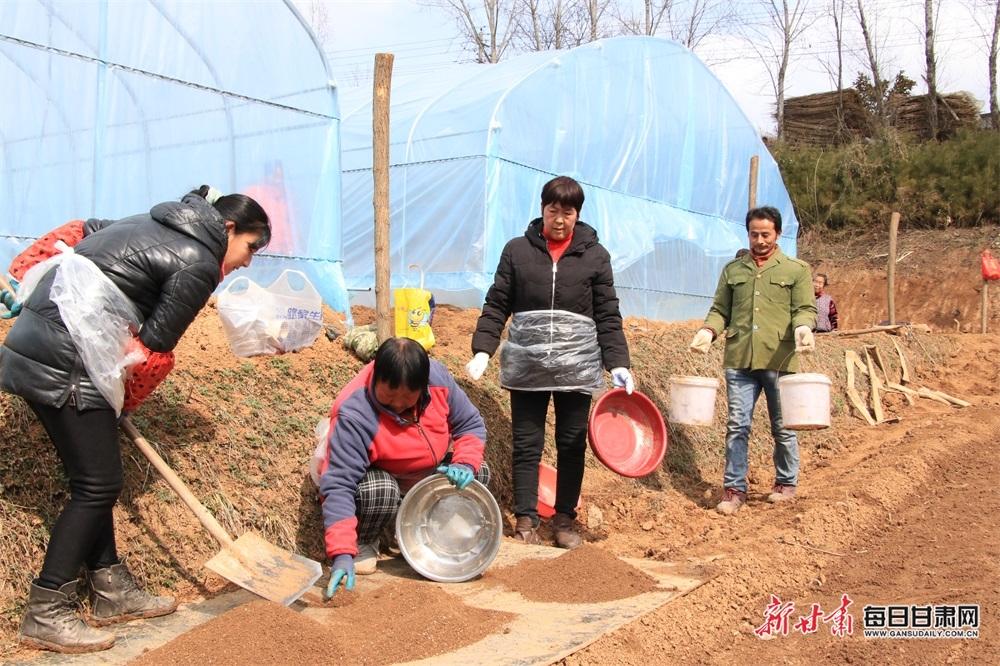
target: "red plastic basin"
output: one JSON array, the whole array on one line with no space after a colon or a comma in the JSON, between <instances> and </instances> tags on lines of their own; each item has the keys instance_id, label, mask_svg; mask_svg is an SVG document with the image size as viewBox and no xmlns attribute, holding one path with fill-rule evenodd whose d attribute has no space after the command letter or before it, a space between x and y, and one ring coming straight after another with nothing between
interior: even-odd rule
<instances>
[{"instance_id":1,"label":"red plastic basin","mask_svg":"<svg viewBox=\"0 0 1000 666\"><path fill-rule=\"evenodd\" d=\"M606 466L620 475L628 477L641 477L652 473L661 463L668 447L668 437L665 421L653 402L638 390L628 395L624 389L618 388L607 392L596 402L591 413L588 434L591 447L598 459Z\"/></svg>"},{"instance_id":2,"label":"red plastic basin","mask_svg":"<svg viewBox=\"0 0 1000 666\"><path fill-rule=\"evenodd\" d=\"M536 508L539 517L546 519L550 518L555 515L556 487L557 471L555 467L543 462L539 464L538 502ZM580 510L580 502L578 499L576 509Z\"/></svg>"}]
</instances>

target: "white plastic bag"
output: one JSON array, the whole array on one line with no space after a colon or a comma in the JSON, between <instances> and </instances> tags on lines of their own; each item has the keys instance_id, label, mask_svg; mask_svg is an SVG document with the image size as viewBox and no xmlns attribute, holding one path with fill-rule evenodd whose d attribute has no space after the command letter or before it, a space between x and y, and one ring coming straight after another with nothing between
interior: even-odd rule
<instances>
[{"instance_id":1,"label":"white plastic bag","mask_svg":"<svg viewBox=\"0 0 1000 666\"><path fill-rule=\"evenodd\" d=\"M90 380L117 414L121 413L124 399L126 371L131 366L142 361L145 355L139 350L128 353L129 344L138 332L142 322L141 312L93 262L64 246L61 254L49 260L59 259L49 296L57 306L62 319L79 353Z\"/></svg>"},{"instance_id":2,"label":"white plastic bag","mask_svg":"<svg viewBox=\"0 0 1000 666\"><path fill-rule=\"evenodd\" d=\"M314 434L316 445L309 466L309 474L314 484L318 487L320 479L320 468L326 456L329 435L330 423L330 418L327 416L320 420L315 427Z\"/></svg>"},{"instance_id":3,"label":"white plastic bag","mask_svg":"<svg viewBox=\"0 0 1000 666\"><path fill-rule=\"evenodd\" d=\"M312 345L323 328L321 296L304 274L298 271L285 270L272 284L265 288L246 277L235 278L218 297L217 309L233 353L241 357L278 354L297 350ZM302 282L297 288L288 280L292 275Z\"/></svg>"}]
</instances>

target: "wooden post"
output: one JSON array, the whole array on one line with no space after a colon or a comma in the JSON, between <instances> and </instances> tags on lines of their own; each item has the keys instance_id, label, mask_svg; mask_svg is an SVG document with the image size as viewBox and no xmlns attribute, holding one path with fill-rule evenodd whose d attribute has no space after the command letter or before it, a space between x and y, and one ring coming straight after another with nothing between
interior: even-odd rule
<instances>
[{"instance_id":1,"label":"wooden post","mask_svg":"<svg viewBox=\"0 0 1000 666\"><path fill-rule=\"evenodd\" d=\"M390 146L389 127L391 78L394 55L390 53L376 53L375 60L373 99L373 180L375 279L376 305L376 332L380 344L394 335L390 298L389 196L389 174Z\"/></svg>"},{"instance_id":2,"label":"wooden post","mask_svg":"<svg viewBox=\"0 0 1000 666\"><path fill-rule=\"evenodd\" d=\"M981 333L986 334L988 331L988 305L989 301L988 290L989 281L984 279L983 282L981 294Z\"/></svg>"},{"instance_id":3,"label":"wooden post","mask_svg":"<svg viewBox=\"0 0 1000 666\"><path fill-rule=\"evenodd\" d=\"M748 199L748 208L752 209L757 207L757 191L759 164L759 155L753 155L750 160L749 186Z\"/></svg>"},{"instance_id":4,"label":"wooden post","mask_svg":"<svg viewBox=\"0 0 1000 666\"><path fill-rule=\"evenodd\" d=\"M900 216L899 212L893 212L891 216L889 235L889 245L887 275L887 287L888 321L890 326L896 324L895 301L894 297L895 291L895 273L897 250L897 239Z\"/></svg>"}]
</instances>

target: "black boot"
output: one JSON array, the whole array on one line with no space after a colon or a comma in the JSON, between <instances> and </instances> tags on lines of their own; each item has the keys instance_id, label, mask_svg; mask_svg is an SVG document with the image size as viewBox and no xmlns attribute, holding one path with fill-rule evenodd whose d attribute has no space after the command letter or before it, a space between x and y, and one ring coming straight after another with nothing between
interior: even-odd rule
<instances>
[{"instance_id":1,"label":"black boot","mask_svg":"<svg viewBox=\"0 0 1000 666\"><path fill-rule=\"evenodd\" d=\"M137 619L158 617L172 613L177 609L177 602L173 597L152 595L139 588L125 564L117 564L106 568L88 572L88 580L90 587L91 623L100 626Z\"/></svg>"},{"instance_id":2,"label":"black boot","mask_svg":"<svg viewBox=\"0 0 1000 666\"><path fill-rule=\"evenodd\" d=\"M57 591L32 584L26 610L20 628L19 640L22 645L63 653L85 653L109 649L114 645L115 636L111 633L88 626L78 615L79 601L77 590L78 580L63 584Z\"/></svg>"},{"instance_id":3,"label":"black boot","mask_svg":"<svg viewBox=\"0 0 1000 666\"><path fill-rule=\"evenodd\" d=\"M558 547L568 549L574 549L578 547L582 544L582 540L577 530L575 520L566 514L556 513L550 521L550 525L553 531L555 542Z\"/></svg>"}]
</instances>

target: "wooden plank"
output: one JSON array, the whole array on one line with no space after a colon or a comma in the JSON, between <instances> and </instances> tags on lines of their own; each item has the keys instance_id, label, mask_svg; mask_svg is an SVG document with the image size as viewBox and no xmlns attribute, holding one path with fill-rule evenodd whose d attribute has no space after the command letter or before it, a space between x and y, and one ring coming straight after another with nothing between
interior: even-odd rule
<instances>
[{"instance_id":1,"label":"wooden plank","mask_svg":"<svg viewBox=\"0 0 1000 666\"><path fill-rule=\"evenodd\" d=\"M972 406L971 403L938 390L933 390L933 394L934 393L944 399L950 403L959 407L968 407Z\"/></svg>"},{"instance_id":2,"label":"wooden plank","mask_svg":"<svg viewBox=\"0 0 1000 666\"><path fill-rule=\"evenodd\" d=\"M873 351L875 363L880 370L881 368L886 384L890 381L888 373L888 366L878 347L872 346L871 348Z\"/></svg>"},{"instance_id":3,"label":"wooden plank","mask_svg":"<svg viewBox=\"0 0 1000 666\"><path fill-rule=\"evenodd\" d=\"M750 168L748 190L748 199L749 209L757 208L758 173L759 171L759 155L752 155L750 161Z\"/></svg>"},{"instance_id":4,"label":"wooden plank","mask_svg":"<svg viewBox=\"0 0 1000 666\"><path fill-rule=\"evenodd\" d=\"M933 400L949 406L953 404L933 390L923 387L919 387L917 390L919 396Z\"/></svg>"},{"instance_id":5,"label":"wooden plank","mask_svg":"<svg viewBox=\"0 0 1000 666\"><path fill-rule=\"evenodd\" d=\"M904 353L896 339L891 339L899 357L901 370L901 384L907 384L911 381L908 364Z\"/></svg>"},{"instance_id":6,"label":"wooden plank","mask_svg":"<svg viewBox=\"0 0 1000 666\"><path fill-rule=\"evenodd\" d=\"M857 353L852 350L845 350L845 358L864 375L868 377L868 369L861 361Z\"/></svg>"},{"instance_id":7,"label":"wooden plank","mask_svg":"<svg viewBox=\"0 0 1000 666\"><path fill-rule=\"evenodd\" d=\"M917 392L902 385L890 382L886 384L887 388L891 390L902 394L910 406L915 404L915 399L918 395Z\"/></svg>"},{"instance_id":8,"label":"wooden plank","mask_svg":"<svg viewBox=\"0 0 1000 666\"><path fill-rule=\"evenodd\" d=\"M877 425L876 421L870 414L857 390L853 387L849 387L847 390L847 395L849 400L852 405L867 423L872 426Z\"/></svg>"},{"instance_id":9,"label":"wooden plank","mask_svg":"<svg viewBox=\"0 0 1000 666\"><path fill-rule=\"evenodd\" d=\"M853 405L856 410L869 425L876 425L874 418L869 413L855 387L855 376L854 371L857 358L857 354L851 350L845 350L845 363L847 374L847 395L849 402Z\"/></svg>"},{"instance_id":10,"label":"wooden plank","mask_svg":"<svg viewBox=\"0 0 1000 666\"><path fill-rule=\"evenodd\" d=\"M877 422L882 422L885 418L881 397L882 383L875 370L873 361L867 349L866 348L865 354L869 375L869 380L871 387L871 405L873 410L873 414Z\"/></svg>"}]
</instances>

